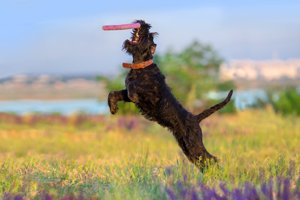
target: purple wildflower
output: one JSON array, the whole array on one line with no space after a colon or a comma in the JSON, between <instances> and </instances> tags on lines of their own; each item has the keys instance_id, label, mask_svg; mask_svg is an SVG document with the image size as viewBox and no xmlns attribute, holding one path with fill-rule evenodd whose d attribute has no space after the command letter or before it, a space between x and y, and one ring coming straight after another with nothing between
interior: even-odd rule
<instances>
[{"instance_id":1,"label":"purple wildflower","mask_svg":"<svg viewBox=\"0 0 300 200\"><path fill-rule=\"evenodd\" d=\"M222 189L222 191L224 195L225 196L229 196L230 194L230 192L227 188L225 184L226 183L220 183L220 186L219 184L221 191Z\"/></svg>"},{"instance_id":2,"label":"purple wildflower","mask_svg":"<svg viewBox=\"0 0 300 200\"><path fill-rule=\"evenodd\" d=\"M169 167L165 168L165 175L170 176L172 173L172 167Z\"/></svg>"},{"instance_id":3,"label":"purple wildflower","mask_svg":"<svg viewBox=\"0 0 300 200\"><path fill-rule=\"evenodd\" d=\"M273 183L271 179L268 183L263 183L261 186L261 191L265 196L268 200L273 200L273 192L272 187Z\"/></svg>"},{"instance_id":4,"label":"purple wildflower","mask_svg":"<svg viewBox=\"0 0 300 200\"><path fill-rule=\"evenodd\" d=\"M260 198L259 197L257 192L255 188L252 184L248 183L245 183L244 194L245 198L251 200L251 199L255 200Z\"/></svg>"},{"instance_id":5,"label":"purple wildflower","mask_svg":"<svg viewBox=\"0 0 300 200\"><path fill-rule=\"evenodd\" d=\"M191 192L191 198L189 199L194 200L198 200L199 199L196 191L195 192L195 187Z\"/></svg>"},{"instance_id":6,"label":"purple wildflower","mask_svg":"<svg viewBox=\"0 0 300 200\"><path fill-rule=\"evenodd\" d=\"M18 195L14 197L14 200L23 200L24 199L23 196L19 195Z\"/></svg>"},{"instance_id":7,"label":"purple wildflower","mask_svg":"<svg viewBox=\"0 0 300 200\"><path fill-rule=\"evenodd\" d=\"M281 199L285 200L288 200L290 196L290 183L289 179L285 179L283 182L283 192L282 196L283 198Z\"/></svg>"},{"instance_id":8,"label":"purple wildflower","mask_svg":"<svg viewBox=\"0 0 300 200\"><path fill-rule=\"evenodd\" d=\"M166 188L166 191L168 195L169 200L176 200L176 196L173 190L169 188Z\"/></svg>"},{"instance_id":9,"label":"purple wildflower","mask_svg":"<svg viewBox=\"0 0 300 200\"><path fill-rule=\"evenodd\" d=\"M232 192L232 199L235 200L244 200L242 193L240 189L234 189Z\"/></svg>"}]
</instances>

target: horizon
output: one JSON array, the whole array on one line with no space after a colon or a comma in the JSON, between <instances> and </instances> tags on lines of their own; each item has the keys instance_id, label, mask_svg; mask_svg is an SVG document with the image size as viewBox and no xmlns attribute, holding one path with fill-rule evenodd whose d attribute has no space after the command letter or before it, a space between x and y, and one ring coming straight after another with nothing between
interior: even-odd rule
<instances>
[{"instance_id":1,"label":"horizon","mask_svg":"<svg viewBox=\"0 0 300 200\"><path fill-rule=\"evenodd\" d=\"M262 2L256 1L249 1L241 2L234 0L225 2L219 1L206 2L200 1L180 2L174 3L169 0L162 2L154 1L150 4L142 4L137 1L123 2L112 1L106 2L94 0L88 3L82 3L68 1L60 2L56 0L40 2L36 0L17 0L3 3L0 9L0 25L4 28L0 34L0 77L18 74L95 74L112 75L120 71L122 62L132 60L121 50L122 42L130 36L130 30L125 31L105 32L100 29L102 25L111 24L129 23L136 19L144 19L153 26L151 30L159 33L156 43L158 44L157 50L160 55L170 49L180 51L194 40L212 45L221 56L227 61L238 59L264 60L273 59L300 59L300 42L297 38L300 34L300 2L291 1L279 2L266 1Z\"/></svg>"}]
</instances>

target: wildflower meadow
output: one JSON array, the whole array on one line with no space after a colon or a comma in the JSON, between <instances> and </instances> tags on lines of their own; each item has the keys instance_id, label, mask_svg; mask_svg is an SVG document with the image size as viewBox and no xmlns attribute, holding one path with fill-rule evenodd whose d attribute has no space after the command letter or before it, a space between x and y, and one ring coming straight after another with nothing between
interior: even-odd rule
<instances>
[{"instance_id":1,"label":"wildflower meadow","mask_svg":"<svg viewBox=\"0 0 300 200\"><path fill-rule=\"evenodd\" d=\"M7 114L0 114L0 196L4 199L300 199L300 156L299 152L300 140L300 119L296 117L285 117L276 114L272 111L250 110L228 115L216 115L203 122L204 141L209 151L219 158L219 164L211 166L202 173L196 168L184 157L170 132L156 124L135 116L92 116L76 115L68 117L57 115L38 115L18 116Z\"/></svg>"}]
</instances>

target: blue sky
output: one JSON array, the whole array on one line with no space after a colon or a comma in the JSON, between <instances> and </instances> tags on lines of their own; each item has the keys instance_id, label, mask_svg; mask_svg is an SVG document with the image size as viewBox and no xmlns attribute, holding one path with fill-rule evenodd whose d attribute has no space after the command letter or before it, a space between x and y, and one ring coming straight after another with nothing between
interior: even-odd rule
<instances>
[{"instance_id":1,"label":"blue sky","mask_svg":"<svg viewBox=\"0 0 300 200\"><path fill-rule=\"evenodd\" d=\"M0 77L13 74L28 73L39 74L43 73L68 74L86 73L111 74L118 72L122 62L132 60L121 49L122 42L129 37L129 31L103 32L100 27L105 24L112 24L127 23L137 19L144 19L153 25L152 30L160 33L156 41L158 45L157 51L161 53L170 48L179 51L195 39L203 42L212 44L215 48L226 60L237 59L268 59L277 58L281 59L300 58L300 1L293 0L279 1L263 0L265 1L251 0L239 1L235 0L223 1L177 1L172 0L132 1L103 1L90 0L84 1L66 0L62 1L56 0L0 0Z\"/></svg>"}]
</instances>

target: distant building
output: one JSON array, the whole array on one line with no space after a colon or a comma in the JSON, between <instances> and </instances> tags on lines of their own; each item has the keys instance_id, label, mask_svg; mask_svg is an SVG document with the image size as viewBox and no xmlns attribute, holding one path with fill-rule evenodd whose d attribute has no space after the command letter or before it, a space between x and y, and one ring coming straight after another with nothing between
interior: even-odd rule
<instances>
[{"instance_id":1,"label":"distant building","mask_svg":"<svg viewBox=\"0 0 300 200\"><path fill-rule=\"evenodd\" d=\"M19 74L21 75L16 75L12 77L12 81L16 83L24 83L28 80L28 76L26 75L25 75Z\"/></svg>"},{"instance_id":2,"label":"distant building","mask_svg":"<svg viewBox=\"0 0 300 200\"><path fill-rule=\"evenodd\" d=\"M283 78L292 79L300 79L300 59L290 59L288 60L265 60L261 61L249 60L233 60L228 62L221 65L220 70L220 76L222 80L234 80L238 79L249 80L262 80L271 81L278 80Z\"/></svg>"}]
</instances>

